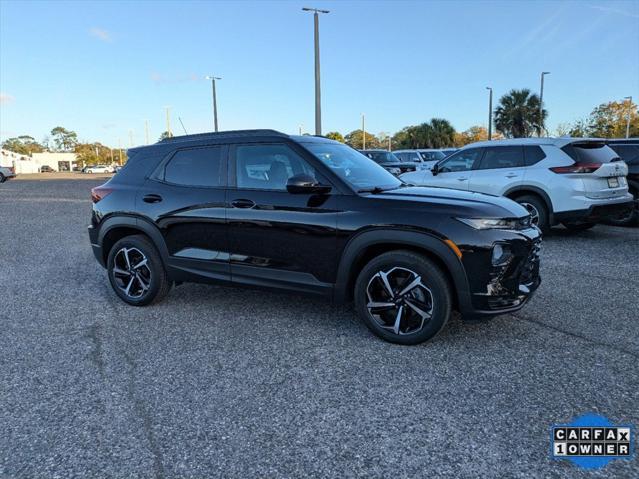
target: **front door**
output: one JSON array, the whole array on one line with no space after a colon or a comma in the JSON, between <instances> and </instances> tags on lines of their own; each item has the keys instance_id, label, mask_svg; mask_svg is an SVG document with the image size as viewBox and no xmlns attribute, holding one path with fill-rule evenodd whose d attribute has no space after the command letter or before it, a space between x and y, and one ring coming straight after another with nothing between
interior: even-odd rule
<instances>
[{"instance_id":1,"label":"front door","mask_svg":"<svg viewBox=\"0 0 639 479\"><path fill-rule=\"evenodd\" d=\"M314 176L320 183L329 184L304 158L304 152L291 145L282 143L236 145L231 148L231 177L227 199L227 215L231 253L231 269L232 281L236 283L296 289L300 291L331 294L336 250L336 230L339 196L335 191L326 195L292 194L286 190L287 179L294 175L304 173Z\"/></svg>"},{"instance_id":2,"label":"front door","mask_svg":"<svg viewBox=\"0 0 639 479\"><path fill-rule=\"evenodd\" d=\"M471 176L474 170L478 165L482 155L482 150L478 148L470 148L472 149L463 150L456 153L438 163L438 173L433 179L431 184L435 186L461 190L468 190Z\"/></svg>"}]
</instances>

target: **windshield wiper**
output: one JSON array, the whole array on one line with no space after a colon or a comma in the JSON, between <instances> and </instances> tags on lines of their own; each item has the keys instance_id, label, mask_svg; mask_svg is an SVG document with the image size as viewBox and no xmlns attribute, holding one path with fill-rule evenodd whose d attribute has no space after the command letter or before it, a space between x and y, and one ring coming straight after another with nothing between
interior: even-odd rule
<instances>
[{"instance_id":1,"label":"windshield wiper","mask_svg":"<svg viewBox=\"0 0 639 479\"><path fill-rule=\"evenodd\" d=\"M398 188L394 187L388 188L383 188L379 186L376 186L372 188L368 188L357 190L358 193L367 193L378 194L383 192L393 190Z\"/></svg>"}]
</instances>

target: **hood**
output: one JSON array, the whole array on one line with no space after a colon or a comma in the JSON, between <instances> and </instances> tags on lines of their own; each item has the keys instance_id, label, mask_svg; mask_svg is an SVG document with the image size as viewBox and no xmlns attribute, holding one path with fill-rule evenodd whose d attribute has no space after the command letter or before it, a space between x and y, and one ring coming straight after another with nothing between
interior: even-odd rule
<instances>
[{"instance_id":1,"label":"hood","mask_svg":"<svg viewBox=\"0 0 639 479\"><path fill-rule=\"evenodd\" d=\"M458 209L460 214L471 214L477 217L502 218L520 218L528 215L527 210L516 202L505 197L473 192L434 187L425 187L411 186L388 191L375 195L375 197L382 199L423 203L434 205L454 211Z\"/></svg>"}]
</instances>

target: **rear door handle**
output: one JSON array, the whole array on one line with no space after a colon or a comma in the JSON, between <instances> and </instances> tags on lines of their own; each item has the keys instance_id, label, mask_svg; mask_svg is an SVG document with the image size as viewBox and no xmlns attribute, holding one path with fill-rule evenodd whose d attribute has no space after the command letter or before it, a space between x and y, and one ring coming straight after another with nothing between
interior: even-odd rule
<instances>
[{"instance_id":1,"label":"rear door handle","mask_svg":"<svg viewBox=\"0 0 639 479\"><path fill-rule=\"evenodd\" d=\"M160 195L156 194L148 194L143 197L143 201L149 203L157 203L162 201L162 197Z\"/></svg>"},{"instance_id":2,"label":"rear door handle","mask_svg":"<svg viewBox=\"0 0 639 479\"><path fill-rule=\"evenodd\" d=\"M256 205L254 201L247 199L236 199L231 202L231 205L236 208L242 208L247 209L252 208Z\"/></svg>"},{"instance_id":3,"label":"rear door handle","mask_svg":"<svg viewBox=\"0 0 639 479\"><path fill-rule=\"evenodd\" d=\"M465 177L460 177L462 178L457 178L458 181L465 181L468 179Z\"/></svg>"},{"instance_id":4,"label":"rear door handle","mask_svg":"<svg viewBox=\"0 0 639 479\"><path fill-rule=\"evenodd\" d=\"M513 178L518 176L517 174L511 173L509 174L508 175L507 173L506 178Z\"/></svg>"}]
</instances>

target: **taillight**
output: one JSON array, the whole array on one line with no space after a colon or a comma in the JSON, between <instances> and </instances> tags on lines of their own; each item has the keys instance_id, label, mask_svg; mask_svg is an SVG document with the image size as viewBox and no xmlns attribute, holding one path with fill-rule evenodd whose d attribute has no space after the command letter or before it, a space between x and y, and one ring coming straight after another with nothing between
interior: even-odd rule
<instances>
[{"instance_id":1,"label":"taillight","mask_svg":"<svg viewBox=\"0 0 639 479\"><path fill-rule=\"evenodd\" d=\"M113 190L114 189L103 186L97 186L99 187L92 188L91 191L91 198L93 203L97 203L103 199L110 194Z\"/></svg>"},{"instance_id":2,"label":"taillight","mask_svg":"<svg viewBox=\"0 0 639 479\"><path fill-rule=\"evenodd\" d=\"M589 163L576 163L569 166L553 167L549 169L555 173L561 174L582 173L592 173L599 169L603 165L600 163L591 162Z\"/></svg>"}]
</instances>

